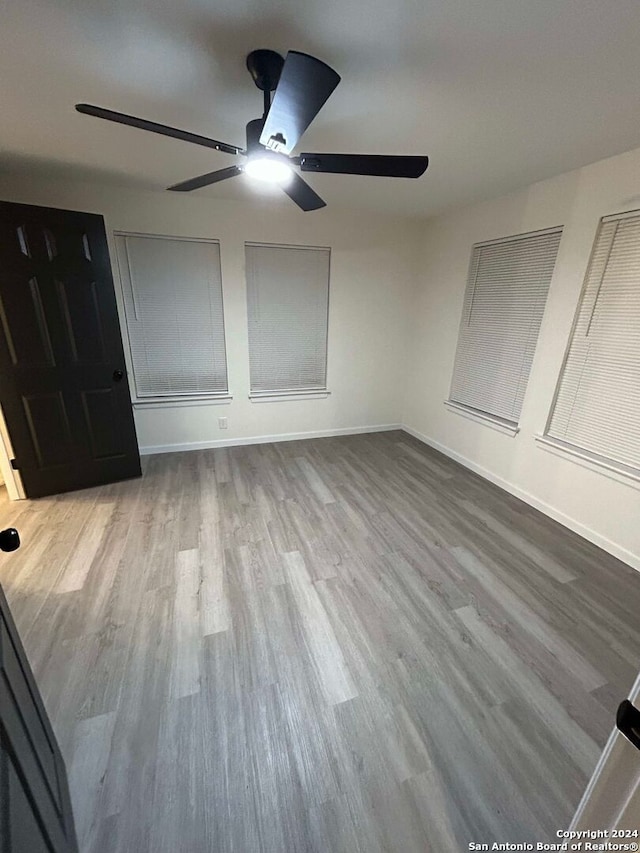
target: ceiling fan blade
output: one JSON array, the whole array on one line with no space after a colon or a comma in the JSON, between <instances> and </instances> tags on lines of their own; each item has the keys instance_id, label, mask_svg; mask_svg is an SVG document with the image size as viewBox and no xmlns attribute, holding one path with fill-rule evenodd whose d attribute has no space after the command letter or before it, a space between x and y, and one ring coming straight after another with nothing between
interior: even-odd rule
<instances>
[{"instance_id":1,"label":"ceiling fan blade","mask_svg":"<svg viewBox=\"0 0 640 853\"><path fill-rule=\"evenodd\" d=\"M326 202L297 174L293 173L292 177L289 183L281 187L293 202L294 201L303 211L312 211L326 206Z\"/></svg>"},{"instance_id":2,"label":"ceiling fan blade","mask_svg":"<svg viewBox=\"0 0 640 853\"><path fill-rule=\"evenodd\" d=\"M336 87L341 79L336 72L323 62L306 54L290 50L287 55L259 142L270 149L285 154L290 153Z\"/></svg>"},{"instance_id":3,"label":"ceiling fan blade","mask_svg":"<svg viewBox=\"0 0 640 853\"><path fill-rule=\"evenodd\" d=\"M302 171L343 174L411 178L418 178L426 171L430 158L419 156L366 155L302 153L297 159Z\"/></svg>"},{"instance_id":4,"label":"ceiling fan blade","mask_svg":"<svg viewBox=\"0 0 640 853\"><path fill-rule=\"evenodd\" d=\"M169 187L168 190L182 192L188 192L206 186L240 175L243 171L241 167L235 165L229 167L205 174L174 185Z\"/></svg>"},{"instance_id":5,"label":"ceiling fan blade","mask_svg":"<svg viewBox=\"0 0 640 853\"><path fill-rule=\"evenodd\" d=\"M151 121L121 113L90 104L76 104L76 110L81 113L170 137L234 155L245 153L244 149L213 139Z\"/></svg>"}]
</instances>

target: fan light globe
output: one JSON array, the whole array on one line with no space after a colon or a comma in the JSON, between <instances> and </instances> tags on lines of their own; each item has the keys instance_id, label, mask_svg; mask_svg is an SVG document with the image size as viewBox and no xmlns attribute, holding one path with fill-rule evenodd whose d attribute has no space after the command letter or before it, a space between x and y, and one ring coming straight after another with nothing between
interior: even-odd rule
<instances>
[{"instance_id":1,"label":"fan light globe","mask_svg":"<svg viewBox=\"0 0 640 853\"><path fill-rule=\"evenodd\" d=\"M259 156L249 159L244 168L245 173L252 178L271 183L285 184L289 182L292 176L292 170L288 163L283 160L270 156Z\"/></svg>"}]
</instances>

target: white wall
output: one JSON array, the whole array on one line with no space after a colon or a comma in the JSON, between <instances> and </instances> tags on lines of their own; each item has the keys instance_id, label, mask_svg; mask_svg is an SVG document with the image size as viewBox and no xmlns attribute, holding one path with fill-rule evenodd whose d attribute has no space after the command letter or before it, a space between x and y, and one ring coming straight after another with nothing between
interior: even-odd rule
<instances>
[{"instance_id":1,"label":"white wall","mask_svg":"<svg viewBox=\"0 0 640 853\"><path fill-rule=\"evenodd\" d=\"M104 214L122 318L122 309L113 230L218 239L220 243L226 327L229 387L234 399L231 404L136 410L135 415L139 443L143 451L210 444L247 438L336 431L398 424L402 405L398 377L402 375L405 353L408 294L413 281L418 229L404 220L362 216L362 212L339 212L329 207L311 214L258 200L249 204L161 192L136 192L117 187L7 178L0 180L0 199ZM251 403L248 398L249 377L244 266L244 241L327 246L332 248L328 356L328 387L331 393L327 399ZM228 417L228 430L218 429L219 416Z\"/></svg>"},{"instance_id":2,"label":"white wall","mask_svg":"<svg viewBox=\"0 0 640 853\"><path fill-rule=\"evenodd\" d=\"M230 388L234 398L230 405L135 411L140 446L147 449L211 444L248 438L354 430L403 423L407 429L640 569L640 489L638 484L554 453L538 444L533 437L543 431L568 339L598 221L602 215L640 207L640 149L530 187L518 193L418 223L407 220L377 218L330 208L309 214L261 203L242 204L201 197L130 191L116 187L6 178L0 180L0 198L103 213L109 235L114 230L220 239L221 248ZM449 411L442 403L448 396L471 246L475 242L558 225L565 226L517 437L508 436ZM243 244L245 240L332 246L329 340L329 387L332 393L327 399L252 404L247 397L249 386ZM230 429L221 432L216 419L227 415Z\"/></svg>"},{"instance_id":3,"label":"white wall","mask_svg":"<svg viewBox=\"0 0 640 853\"><path fill-rule=\"evenodd\" d=\"M518 193L431 219L425 226L409 336L403 423L426 440L640 569L640 485L550 451L535 441L534 436L543 432L562 363L599 219L604 215L640 207L640 149L534 185ZM514 438L448 410L443 403L448 397L471 247L476 242L563 224L564 230L523 409L519 433Z\"/></svg>"}]
</instances>

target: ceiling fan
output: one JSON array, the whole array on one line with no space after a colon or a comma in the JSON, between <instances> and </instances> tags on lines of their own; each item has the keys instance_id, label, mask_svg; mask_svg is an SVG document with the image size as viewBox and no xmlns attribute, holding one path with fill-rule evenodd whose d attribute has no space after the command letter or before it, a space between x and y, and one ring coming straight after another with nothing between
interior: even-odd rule
<instances>
[{"instance_id":1,"label":"ceiling fan","mask_svg":"<svg viewBox=\"0 0 640 853\"><path fill-rule=\"evenodd\" d=\"M302 172L309 172L411 178L418 178L426 171L429 157L316 153L303 153L291 157L291 152L341 80L340 76L325 63L305 53L289 51L285 59L273 50L260 49L250 52L245 63L256 85L263 93L264 105L263 117L247 122L245 149L193 133L89 104L76 104L78 112L200 145L233 155L247 157L245 162L199 176L172 186L168 190L184 192L191 191L245 173L253 177L279 184L287 195L305 212L321 208L327 203L292 169L297 165Z\"/></svg>"}]
</instances>

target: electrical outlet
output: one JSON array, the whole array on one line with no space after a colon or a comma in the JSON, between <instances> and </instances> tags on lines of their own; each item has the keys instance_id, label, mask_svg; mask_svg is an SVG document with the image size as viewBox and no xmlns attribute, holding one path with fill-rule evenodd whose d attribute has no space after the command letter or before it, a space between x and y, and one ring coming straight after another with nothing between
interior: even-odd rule
<instances>
[{"instance_id":1,"label":"electrical outlet","mask_svg":"<svg viewBox=\"0 0 640 853\"><path fill-rule=\"evenodd\" d=\"M227 417L219 417L218 420L219 428L222 429L227 429L228 427Z\"/></svg>"}]
</instances>

